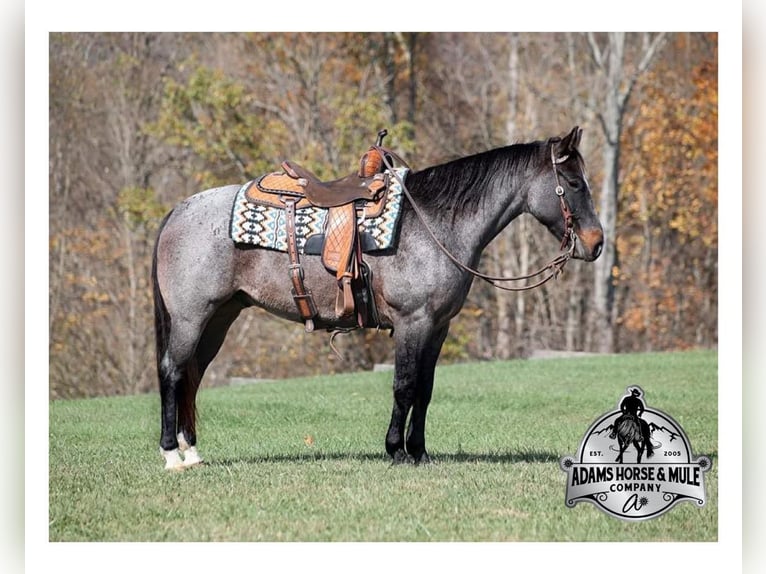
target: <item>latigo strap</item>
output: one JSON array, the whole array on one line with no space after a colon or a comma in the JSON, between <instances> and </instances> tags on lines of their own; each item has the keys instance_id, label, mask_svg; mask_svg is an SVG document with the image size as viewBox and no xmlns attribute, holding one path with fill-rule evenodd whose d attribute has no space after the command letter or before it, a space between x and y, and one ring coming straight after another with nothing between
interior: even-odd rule
<instances>
[{"instance_id":1,"label":"latigo strap","mask_svg":"<svg viewBox=\"0 0 766 574\"><path fill-rule=\"evenodd\" d=\"M301 317L305 325L305 330L308 334L314 330L314 324L313 319L317 312L311 291L304 286L304 273L300 261L296 238L295 223L295 198L283 197L282 200L285 205L288 254L290 262L289 273L292 284L292 295Z\"/></svg>"}]
</instances>

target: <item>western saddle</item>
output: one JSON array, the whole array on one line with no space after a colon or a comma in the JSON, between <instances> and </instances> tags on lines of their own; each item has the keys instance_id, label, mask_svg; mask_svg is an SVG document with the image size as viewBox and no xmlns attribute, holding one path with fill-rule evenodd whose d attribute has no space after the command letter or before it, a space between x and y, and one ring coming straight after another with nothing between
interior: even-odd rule
<instances>
[{"instance_id":1,"label":"western saddle","mask_svg":"<svg viewBox=\"0 0 766 574\"><path fill-rule=\"evenodd\" d=\"M321 249L321 260L327 270L335 275L338 285L335 308L336 318L351 319L356 310L356 327L375 327L379 325L372 287L372 272L362 258L362 242L357 215L364 217L381 213L385 205L389 184L389 174L385 171L383 158L377 149L387 134L387 130L380 130L376 145L363 154L358 171L338 180L323 182L308 170L291 161L284 161L281 165L283 171L267 174L258 179L246 192L249 202L285 209L285 213L289 272L294 300L307 332L313 331L317 311L311 291L305 285L296 237L296 210L311 206L328 209L324 232L324 243Z\"/></svg>"}]
</instances>

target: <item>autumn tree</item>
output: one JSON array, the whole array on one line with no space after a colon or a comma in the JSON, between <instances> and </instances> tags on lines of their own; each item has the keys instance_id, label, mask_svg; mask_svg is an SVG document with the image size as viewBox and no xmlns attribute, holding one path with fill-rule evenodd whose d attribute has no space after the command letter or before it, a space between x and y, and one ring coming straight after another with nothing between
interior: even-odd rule
<instances>
[{"instance_id":1,"label":"autumn tree","mask_svg":"<svg viewBox=\"0 0 766 574\"><path fill-rule=\"evenodd\" d=\"M665 40L665 33L649 34L629 34L622 32L612 32L603 34L587 33L588 44L599 84L596 88L600 93L596 115L605 138L603 153L604 176L602 182L600 212L604 227L606 239L600 260L597 264L594 298L596 310L595 327L600 334L598 349L602 352L612 352L614 348L614 272L618 265L616 242L617 211L620 183L619 177L621 144L621 136L629 101L638 79L646 72ZM626 60L626 50L634 51L631 63Z\"/></svg>"},{"instance_id":2,"label":"autumn tree","mask_svg":"<svg viewBox=\"0 0 766 574\"><path fill-rule=\"evenodd\" d=\"M623 331L621 349L648 350L712 345L717 339L717 163L717 54L713 51L708 57L692 64L689 72L690 82L683 84L671 81L678 68L663 61L646 77L635 120L623 133L623 146L634 151L625 161L626 171L619 208L622 213L618 247L623 263L615 273L616 292L621 302L618 321ZM693 38L680 36L674 39L674 47L681 54Z\"/></svg>"},{"instance_id":3,"label":"autumn tree","mask_svg":"<svg viewBox=\"0 0 766 574\"><path fill-rule=\"evenodd\" d=\"M56 395L134 392L148 388L151 377L151 299L148 275L152 236L165 207L158 201L149 182L162 159L142 128L159 101L158 80L168 62L156 56L162 37L144 34L112 34L98 35L56 34L51 39L51 145L52 149L51 182L51 311L50 316L52 391Z\"/></svg>"},{"instance_id":4,"label":"autumn tree","mask_svg":"<svg viewBox=\"0 0 766 574\"><path fill-rule=\"evenodd\" d=\"M461 314L453 322L441 362L523 356L535 348L629 351L717 344L716 37L708 34L498 34L414 33L270 34L52 34L50 44L50 327L51 396L141 392L155 387L150 271L152 248L160 218L173 204L207 187L243 182L274 168L291 157L326 179L348 174L382 127L391 133L386 142L405 156L416 169L504 145L562 135L578 124L586 130L581 148L597 207L607 226L607 250L599 267L573 261L557 281L525 294L506 294L476 281ZM249 308L233 326L219 356L206 375L207 384L225 384L231 376L275 377L364 369L393 359L387 335L358 331L339 343L348 361L335 359L322 335L305 336L301 327ZM522 216L497 237L480 260L483 271L516 276L549 260L558 243L532 217Z\"/></svg>"}]
</instances>

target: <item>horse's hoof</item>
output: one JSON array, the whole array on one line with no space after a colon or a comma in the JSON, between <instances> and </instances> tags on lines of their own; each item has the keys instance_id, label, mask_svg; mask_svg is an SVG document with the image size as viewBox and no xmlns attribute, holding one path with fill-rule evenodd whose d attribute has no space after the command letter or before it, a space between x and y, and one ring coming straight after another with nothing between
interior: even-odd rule
<instances>
[{"instance_id":1,"label":"horse's hoof","mask_svg":"<svg viewBox=\"0 0 766 574\"><path fill-rule=\"evenodd\" d=\"M425 450L422 454L413 457L414 463L416 465L427 464L431 464L434 462Z\"/></svg>"},{"instance_id":2,"label":"horse's hoof","mask_svg":"<svg viewBox=\"0 0 766 574\"><path fill-rule=\"evenodd\" d=\"M174 449L167 451L161 448L160 447L160 452L161 456L165 459L165 464L164 469L170 471L180 471L184 470L184 462L181 457L178 449Z\"/></svg>"},{"instance_id":3,"label":"horse's hoof","mask_svg":"<svg viewBox=\"0 0 766 574\"><path fill-rule=\"evenodd\" d=\"M393 453L392 465L409 464L413 464L415 461L413 457L405 452L403 449L399 449Z\"/></svg>"},{"instance_id":4,"label":"horse's hoof","mask_svg":"<svg viewBox=\"0 0 766 574\"><path fill-rule=\"evenodd\" d=\"M197 451L196 447L192 446L193 447L188 447L184 454L183 467L188 468L202 464L203 462Z\"/></svg>"}]
</instances>

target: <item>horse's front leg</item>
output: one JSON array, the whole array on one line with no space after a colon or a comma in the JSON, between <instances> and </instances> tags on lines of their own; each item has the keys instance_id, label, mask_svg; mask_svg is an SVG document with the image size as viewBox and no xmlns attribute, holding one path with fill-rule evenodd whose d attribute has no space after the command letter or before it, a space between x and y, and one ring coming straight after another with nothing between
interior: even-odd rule
<instances>
[{"instance_id":1,"label":"horse's front leg","mask_svg":"<svg viewBox=\"0 0 766 574\"><path fill-rule=\"evenodd\" d=\"M638 441L634 441L633 443L635 448L636 448L637 454L637 463L640 463L641 461L644 450L644 445Z\"/></svg>"},{"instance_id":2,"label":"horse's front leg","mask_svg":"<svg viewBox=\"0 0 766 574\"><path fill-rule=\"evenodd\" d=\"M425 446L425 425L427 410L431 400L434 382L436 364L443 344L448 332L449 324L434 333L431 339L426 344L421 357L415 392L415 398L407 431L406 446L407 453L413 458L416 464L429 463L430 459Z\"/></svg>"},{"instance_id":3,"label":"horse's front leg","mask_svg":"<svg viewBox=\"0 0 766 574\"><path fill-rule=\"evenodd\" d=\"M392 457L395 464L406 462L414 462L414 458L408 454L405 448L404 430L407 417L416 399L419 379L422 372L422 363L424 356L429 355L426 351L433 336L433 330L427 322L412 321L395 328L395 372L393 384L393 396L394 400L391 419L385 441L387 453ZM420 416L425 421L425 408ZM421 449L421 456L425 449L424 440ZM430 401L430 388L423 398L427 394ZM431 378L431 387L433 382Z\"/></svg>"}]
</instances>

